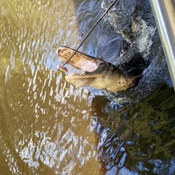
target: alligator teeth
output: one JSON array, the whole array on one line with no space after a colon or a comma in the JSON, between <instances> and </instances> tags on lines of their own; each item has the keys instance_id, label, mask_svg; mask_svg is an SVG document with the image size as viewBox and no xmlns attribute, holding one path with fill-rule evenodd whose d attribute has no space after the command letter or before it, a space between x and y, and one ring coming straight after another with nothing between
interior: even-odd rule
<instances>
[{"instance_id":1,"label":"alligator teeth","mask_svg":"<svg viewBox=\"0 0 175 175\"><path fill-rule=\"evenodd\" d=\"M73 72L68 75L71 76L75 74Z\"/></svg>"},{"instance_id":2,"label":"alligator teeth","mask_svg":"<svg viewBox=\"0 0 175 175\"><path fill-rule=\"evenodd\" d=\"M67 76L72 76L77 75L84 76L85 74L85 72L83 72L79 73L79 74L73 71L74 72L72 72Z\"/></svg>"}]
</instances>

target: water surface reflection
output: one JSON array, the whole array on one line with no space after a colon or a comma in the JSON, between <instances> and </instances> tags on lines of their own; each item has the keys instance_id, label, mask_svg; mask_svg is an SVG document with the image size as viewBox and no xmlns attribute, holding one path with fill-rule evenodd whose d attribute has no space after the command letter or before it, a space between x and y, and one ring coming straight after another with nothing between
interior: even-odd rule
<instances>
[{"instance_id":1,"label":"water surface reflection","mask_svg":"<svg viewBox=\"0 0 175 175\"><path fill-rule=\"evenodd\" d=\"M118 106L112 105L107 99L102 106L100 99L103 97L97 97L93 98L92 106L97 112L93 119L94 128L99 138L97 147L102 163L106 169L106 174L156 174L160 175L169 174L175 174L175 168L174 134L175 122L174 116L175 108L175 96L173 88L170 88L165 85L162 85L149 97L145 100L136 104L125 106L121 108ZM96 110L97 108L102 110Z\"/></svg>"},{"instance_id":2,"label":"water surface reflection","mask_svg":"<svg viewBox=\"0 0 175 175\"><path fill-rule=\"evenodd\" d=\"M72 87L64 81L64 76L61 72L55 73L56 65L60 62L55 55L55 51L59 45L68 45L73 47L77 47L79 35L77 26L74 1L32 1L28 0L22 1L1 1L1 2L2 11L0 12L1 30L1 38L0 49L1 61L0 78L1 84L0 88L1 92L0 99L1 124L0 128L1 144L0 148L1 160L0 171L5 174L76 174L80 172L84 175L87 171L92 174L101 174L99 164L97 159L96 140L94 132L90 129L91 117L90 107L92 96L89 91Z\"/></svg>"}]
</instances>

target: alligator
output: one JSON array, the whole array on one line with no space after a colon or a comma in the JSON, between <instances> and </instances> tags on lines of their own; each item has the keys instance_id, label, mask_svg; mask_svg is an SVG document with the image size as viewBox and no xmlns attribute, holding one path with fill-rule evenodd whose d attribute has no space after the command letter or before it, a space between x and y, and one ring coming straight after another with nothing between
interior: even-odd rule
<instances>
[{"instance_id":1,"label":"alligator","mask_svg":"<svg viewBox=\"0 0 175 175\"><path fill-rule=\"evenodd\" d=\"M127 90L135 85L138 80L141 76L141 73L143 69L137 68L137 72L133 67L133 63L132 66L127 66L131 64L129 63L124 65L116 66L112 64L101 59L90 56L78 51L75 52L75 50L68 47L59 47L56 52L58 56L64 64L68 61L68 64L74 67L83 71L82 73L72 73L69 75L65 76L66 81L78 87L91 86L97 89L107 89L108 91L115 92L121 92ZM68 72L67 68L63 66L63 67L58 65L58 68L64 72ZM142 61L142 59L138 59L141 57L137 57L137 59ZM70 58L74 53L74 55L70 60ZM146 65L144 64L140 63L142 64L140 65ZM141 66L144 67L146 66Z\"/></svg>"}]
</instances>

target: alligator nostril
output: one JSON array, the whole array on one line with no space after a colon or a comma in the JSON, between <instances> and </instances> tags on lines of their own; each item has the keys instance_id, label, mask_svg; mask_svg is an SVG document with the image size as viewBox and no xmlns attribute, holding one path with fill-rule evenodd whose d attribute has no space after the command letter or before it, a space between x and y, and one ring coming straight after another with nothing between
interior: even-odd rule
<instances>
[{"instance_id":1,"label":"alligator nostril","mask_svg":"<svg viewBox=\"0 0 175 175\"><path fill-rule=\"evenodd\" d=\"M59 47L56 51L57 56L58 55L60 50L60 49Z\"/></svg>"},{"instance_id":2,"label":"alligator nostril","mask_svg":"<svg viewBox=\"0 0 175 175\"><path fill-rule=\"evenodd\" d=\"M64 51L64 47L58 47L57 51L56 49L56 53L58 56Z\"/></svg>"}]
</instances>

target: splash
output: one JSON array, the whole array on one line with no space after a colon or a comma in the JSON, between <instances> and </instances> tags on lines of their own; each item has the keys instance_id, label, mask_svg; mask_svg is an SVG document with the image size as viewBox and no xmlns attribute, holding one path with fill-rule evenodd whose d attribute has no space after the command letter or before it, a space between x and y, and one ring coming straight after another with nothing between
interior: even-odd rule
<instances>
[{"instance_id":1,"label":"splash","mask_svg":"<svg viewBox=\"0 0 175 175\"><path fill-rule=\"evenodd\" d=\"M122 64L127 63L133 58L134 58L137 53L141 54L142 57L149 65L144 71L140 80L137 86L133 88L129 91L124 93L124 95L115 94L115 97L111 98L118 104L127 102L137 102L146 97L152 92L153 92L160 83L165 81L168 76L168 71L162 48L152 12L150 5L147 1L139 1L133 0L134 1L121 0L116 3L115 7L111 9L105 19L113 28L115 32L121 35L123 39L123 49L122 47L118 58L115 61L115 63L118 67ZM109 3L109 0L103 0L101 7L105 10Z\"/></svg>"},{"instance_id":2,"label":"splash","mask_svg":"<svg viewBox=\"0 0 175 175\"><path fill-rule=\"evenodd\" d=\"M140 53L143 53L143 57L145 57L149 55L151 47L153 43L152 39L156 31L156 27L150 26L142 19L141 20L137 22L138 21L133 21L132 28L132 30L135 34L136 32L137 37L136 37L135 41L137 45L137 47Z\"/></svg>"}]
</instances>

